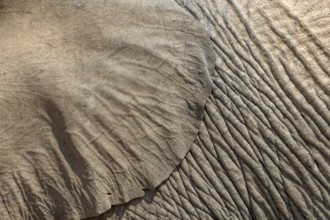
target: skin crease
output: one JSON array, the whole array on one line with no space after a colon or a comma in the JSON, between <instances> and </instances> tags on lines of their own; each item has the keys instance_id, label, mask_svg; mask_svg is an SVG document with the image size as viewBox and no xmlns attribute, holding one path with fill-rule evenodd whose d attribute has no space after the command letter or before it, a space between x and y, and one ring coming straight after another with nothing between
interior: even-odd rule
<instances>
[{"instance_id":1,"label":"skin crease","mask_svg":"<svg viewBox=\"0 0 330 220\"><path fill-rule=\"evenodd\" d=\"M117 204L123 204L135 198L143 197L146 190L153 190L170 175L188 152L200 127L206 98L211 92L210 72L214 69L214 56L207 34L195 20L173 1L135 0L120 1L116 0L72 1L33 0L29 1L18 0L14 1L1 1L0 18L0 168L0 214L5 219L80 219L99 215Z\"/></svg>"},{"instance_id":2,"label":"skin crease","mask_svg":"<svg viewBox=\"0 0 330 220\"><path fill-rule=\"evenodd\" d=\"M167 180L154 191L150 191L145 197L126 204L117 206L95 219L259 219L329 219L330 197L329 149L330 143L329 123L330 85L330 39L329 35L330 21L329 1L287 1L283 0L269 1L259 0L255 1L203 0L177 0L179 4L197 19L210 35L213 48L216 55L216 71L212 76L213 90L207 101L202 125L194 145L183 161Z\"/></svg>"},{"instance_id":3,"label":"skin crease","mask_svg":"<svg viewBox=\"0 0 330 220\"><path fill-rule=\"evenodd\" d=\"M91 219L299 219L330 219L330 184L330 150L329 115L330 97L329 87L330 39L329 35L330 13L328 0L311 1L259 0L254 1L204 0L177 0L178 5L208 33L216 59L215 71L210 71L213 89L204 106L203 120L193 146L180 164L162 184L155 189L151 189L141 198L114 206L102 215ZM101 48L100 37L93 41L88 41L95 33L100 36L100 30L96 27L78 44L74 35L60 35L59 28L77 26L83 18L69 19L64 20L66 25L60 24L61 11L48 11L54 14L60 12L59 19L40 19L35 32L15 34L16 28L10 28L20 17L3 13L2 21L10 32L3 47L9 53L10 61L17 57L12 45L17 43L29 51L41 50L35 54L37 60L46 60L44 53L59 59L50 69L64 63L68 65L75 62L74 57L70 51L76 51L78 46L85 47L91 45L95 48ZM53 134L63 141L62 145L72 146L70 138L62 126L63 117L60 106L46 99L41 101L34 97L14 94L6 100L18 100L9 104L11 109L21 109L19 103L28 103L27 108L32 112L20 111L1 111L1 118L32 118L42 115L53 123ZM38 8L23 1L3 1L1 10L34 10ZM7 72L15 72L17 64L26 62L26 56L15 62L0 62L11 65L6 66ZM5 85L22 78L4 75L2 79ZM39 126L47 128L45 120L36 122ZM201 117L201 106L196 109L197 117ZM41 106L42 112L32 110L34 106ZM7 159L3 164L10 165L14 161ZM93 202L97 203L102 197L98 197ZM40 39L36 36L40 33L44 34ZM83 217L77 213L74 218ZM63 45L69 49L63 51ZM90 98L89 103L96 102ZM40 91L48 90L40 87ZM25 39L25 34L31 37ZM39 26L42 31L38 33ZM21 2L16 4L10 2Z\"/></svg>"}]
</instances>

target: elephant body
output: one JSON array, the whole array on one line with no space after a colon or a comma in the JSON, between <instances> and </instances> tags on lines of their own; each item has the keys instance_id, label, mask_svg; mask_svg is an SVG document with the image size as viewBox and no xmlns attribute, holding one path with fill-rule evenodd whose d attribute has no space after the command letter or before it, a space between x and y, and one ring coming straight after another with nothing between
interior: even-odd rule
<instances>
[{"instance_id":1,"label":"elephant body","mask_svg":"<svg viewBox=\"0 0 330 220\"><path fill-rule=\"evenodd\" d=\"M174 2L147 0L142 1L130 0L121 1L115 0L78 1L26 0L10 1L2 0L0 12L0 78L1 82L0 97L0 207L1 219L80 219L99 215L117 204L122 204L143 196L145 189L152 190L168 177L182 160L192 144L200 126L206 98L212 89L209 71L214 70L214 57L207 35L196 21Z\"/></svg>"},{"instance_id":2,"label":"elephant body","mask_svg":"<svg viewBox=\"0 0 330 220\"><path fill-rule=\"evenodd\" d=\"M0 212L5 219L197 219L330 219L330 110L330 9L328 0L311 1L259 0L156 0L107 0L84 4L80 1L54 3L43 1L52 15L38 26L30 32L32 41L22 41L15 51L9 37L17 36L17 42L24 38L24 30L14 35L10 32L1 38L0 45L11 53L0 56L3 86L0 90L1 105L6 106L0 113L7 123L0 124L2 139L11 143L1 145ZM10 1L4 1L0 14L0 30L22 30L16 28L23 20L11 21L3 11L17 11L5 5ZM62 33L50 41L50 47L71 44L64 50L43 48L47 43L47 33ZM32 2L28 9L36 9L32 14L42 12L43 6L34 8ZM15 157L7 156L9 151L14 152ZM38 47L40 51L28 57ZM33 24L32 19L23 24Z\"/></svg>"},{"instance_id":3,"label":"elephant body","mask_svg":"<svg viewBox=\"0 0 330 220\"><path fill-rule=\"evenodd\" d=\"M330 46L330 20L329 1L277 1L183 0L177 2L198 20L209 34L216 57L216 70L212 76L213 90L206 103L202 125L193 146L183 161L167 180L154 192L150 192L143 198L121 206L117 206L96 219L265 219L330 219L329 155L330 151L330 110L329 82L330 60L329 52Z\"/></svg>"}]
</instances>

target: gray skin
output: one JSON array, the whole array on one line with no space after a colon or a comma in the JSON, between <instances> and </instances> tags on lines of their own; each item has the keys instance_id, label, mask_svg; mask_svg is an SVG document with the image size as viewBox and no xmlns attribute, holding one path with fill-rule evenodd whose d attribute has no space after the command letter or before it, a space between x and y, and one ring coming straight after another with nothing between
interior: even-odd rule
<instances>
[{"instance_id":1,"label":"gray skin","mask_svg":"<svg viewBox=\"0 0 330 220\"><path fill-rule=\"evenodd\" d=\"M263 0L95 0L91 1L75 0L0 0L0 120L0 219L78 219L98 216L93 219L326 219L330 219L330 112L330 48L330 19L329 0L277 0L273 1Z\"/></svg>"},{"instance_id":2,"label":"gray skin","mask_svg":"<svg viewBox=\"0 0 330 220\"><path fill-rule=\"evenodd\" d=\"M330 110L330 16L329 1L303 1L299 0L291 1L278 0L274 1L188 0L178 0L179 4L198 20L209 33L216 56L216 70L212 76L213 90L206 103L202 126L192 148L181 164L164 183L153 192L148 192L145 197L113 208L96 219L268 219L330 219Z\"/></svg>"},{"instance_id":3,"label":"gray skin","mask_svg":"<svg viewBox=\"0 0 330 220\"><path fill-rule=\"evenodd\" d=\"M174 1L152 0L95 0L91 1L77 0L0 0L0 219L78 219L100 215L115 205L122 204L145 195L144 190L153 190L169 177L191 148L201 124L204 107L212 86L210 72L214 70L214 54L207 34L195 19Z\"/></svg>"}]
</instances>

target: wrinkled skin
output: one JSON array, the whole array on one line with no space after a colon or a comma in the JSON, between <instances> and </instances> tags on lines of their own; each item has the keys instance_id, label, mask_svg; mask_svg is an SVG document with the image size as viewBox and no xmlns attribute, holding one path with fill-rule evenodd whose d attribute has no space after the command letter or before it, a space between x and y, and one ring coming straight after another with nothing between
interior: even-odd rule
<instances>
[{"instance_id":1,"label":"wrinkled skin","mask_svg":"<svg viewBox=\"0 0 330 220\"><path fill-rule=\"evenodd\" d=\"M154 190L159 183L151 184L142 183L142 189L147 189L144 197L127 202L127 198L112 204L107 212L93 219L308 219L330 219L330 158L330 111L330 50L330 18L329 1L290 1L278 0L274 1L188 0L172 1L175 14L179 11L187 16L193 21L198 21L204 32L210 35L210 41L216 58L215 71L209 70L213 84L211 95L207 97L202 123L199 128L199 132L190 150L175 170ZM84 214L70 215L74 208L68 209L63 218L90 217L104 210L107 206L95 210L79 210ZM94 204L103 204L102 197L97 197ZM211 57L206 64L211 67L213 62ZM129 198L141 197L139 194ZM66 136L60 132L59 137ZM92 204L90 209L95 209Z\"/></svg>"},{"instance_id":2,"label":"wrinkled skin","mask_svg":"<svg viewBox=\"0 0 330 220\"><path fill-rule=\"evenodd\" d=\"M95 0L91 1L45 0L1 0L0 15L0 159L0 219L78 219L100 215L115 205L126 203L133 199L143 197L145 190L153 190L168 178L190 149L201 124L205 102L211 91L210 71L214 69L214 55L207 34L194 18L173 1L137 0Z\"/></svg>"},{"instance_id":3,"label":"wrinkled skin","mask_svg":"<svg viewBox=\"0 0 330 220\"><path fill-rule=\"evenodd\" d=\"M150 192L143 198L112 209L97 219L300 219L330 219L330 110L330 18L329 1L288 1L280 0L272 1L180 0L179 4L193 15L210 34L213 48L216 54L216 73L212 75L213 91L207 102L202 126L193 147L176 171L154 192Z\"/></svg>"}]
</instances>

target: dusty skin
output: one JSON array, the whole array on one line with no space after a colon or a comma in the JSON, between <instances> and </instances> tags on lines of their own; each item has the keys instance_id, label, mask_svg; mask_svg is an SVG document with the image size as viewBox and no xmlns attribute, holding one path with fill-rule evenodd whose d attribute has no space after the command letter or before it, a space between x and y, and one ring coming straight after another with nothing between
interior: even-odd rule
<instances>
[{"instance_id":1,"label":"dusty skin","mask_svg":"<svg viewBox=\"0 0 330 220\"><path fill-rule=\"evenodd\" d=\"M195 19L173 1L134 0L55 1L51 0L9 1L0 1L0 139L0 219L78 219L100 215L114 205L126 203L135 198L143 197L146 189L153 190L172 173L191 147L201 124L206 99L211 90L210 71L214 71L214 60L208 36Z\"/></svg>"},{"instance_id":2,"label":"dusty skin","mask_svg":"<svg viewBox=\"0 0 330 220\"><path fill-rule=\"evenodd\" d=\"M97 219L139 219L230 220L330 220L330 67L330 0L313 0L309 1L297 0L177 0L179 4L198 21L210 35L212 46L216 55L216 71L212 74L213 90L207 101L201 129L193 146L181 164L156 191L147 193L145 197L114 208Z\"/></svg>"},{"instance_id":3,"label":"dusty skin","mask_svg":"<svg viewBox=\"0 0 330 220\"><path fill-rule=\"evenodd\" d=\"M220 220L330 220L330 0L149 0L84 0L29 0L0 1L0 219L101 219Z\"/></svg>"}]
</instances>

